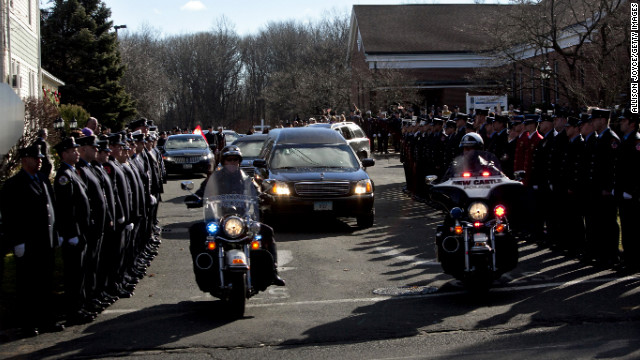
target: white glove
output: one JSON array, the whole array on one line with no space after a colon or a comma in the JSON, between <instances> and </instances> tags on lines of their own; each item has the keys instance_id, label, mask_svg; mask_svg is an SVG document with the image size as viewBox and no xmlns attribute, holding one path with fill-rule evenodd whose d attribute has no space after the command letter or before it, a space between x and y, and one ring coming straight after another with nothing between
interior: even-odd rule
<instances>
[{"instance_id":1,"label":"white glove","mask_svg":"<svg viewBox=\"0 0 640 360\"><path fill-rule=\"evenodd\" d=\"M387 133L389 134L386 136L391 137L391 133Z\"/></svg>"},{"instance_id":2,"label":"white glove","mask_svg":"<svg viewBox=\"0 0 640 360\"><path fill-rule=\"evenodd\" d=\"M151 204L153 206L157 204L157 200L155 196L151 195L150 194Z\"/></svg>"},{"instance_id":3,"label":"white glove","mask_svg":"<svg viewBox=\"0 0 640 360\"><path fill-rule=\"evenodd\" d=\"M79 242L79 238L78 237L74 237L68 240L69 245L76 246L77 246Z\"/></svg>"},{"instance_id":4,"label":"white glove","mask_svg":"<svg viewBox=\"0 0 640 360\"><path fill-rule=\"evenodd\" d=\"M22 244L16 245L14 248L14 253L16 257L21 258L23 255L24 257L25 249L25 245L23 242Z\"/></svg>"},{"instance_id":5,"label":"white glove","mask_svg":"<svg viewBox=\"0 0 640 360\"><path fill-rule=\"evenodd\" d=\"M536 190L538 190L539 186L538 188L538 185L533 185L533 189Z\"/></svg>"},{"instance_id":6,"label":"white glove","mask_svg":"<svg viewBox=\"0 0 640 360\"><path fill-rule=\"evenodd\" d=\"M611 195L614 196L615 196L615 189L611 191Z\"/></svg>"},{"instance_id":7,"label":"white glove","mask_svg":"<svg viewBox=\"0 0 640 360\"><path fill-rule=\"evenodd\" d=\"M553 186L551 183L549 186L551 191L553 191Z\"/></svg>"},{"instance_id":8,"label":"white glove","mask_svg":"<svg viewBox=\"0 0 640 360\"><path fill-rule=\"evenodd\" d=\"M382 134L378 133L378 137L381 137L381 135Z\"/></svg>"},{"instance_id":9,"label":"white glove","mask_svg":"<svg viewBox=\"0 0 640 360\"><path fill-rule=\"evenodd\" d=\"M62 237L58 237L58 247L62 246L63 240L64 242L64 238Z\"/></svg>"},{"instance_id":10,"label":"white glove","mask_svg":"<svg viewBox=\"0 0 640 360\"><path fill-rule=\"evenodd\" d=\"M623 199L628 200L632 199L632 195L627 193L628 192L623 192Z\"/></svg>"},{"instance_id":11,"label":"white glove","mask_svg":"<svg viewBox=\"0 0 640 360\"><path fill-rule=\"evenodd\" d=\"M123 224L125 222L125 218L123 217L121 218L120 218L117 220L118 224Z\"/></svg>"},{"instance_id":12,"label":"white glove","mask_svg":"<svg viewBox=\"0 0 640 360\"><path fill-rule=\"evenodd\" d=\"M126 231L127 230L132 231L134 229L134 225L135 224L131 223L125 226Z\"/></svg>"},{"instance_id":13,"label":"white glove","mask_svg":"<svg viewBox=\"0 0 640 360\"><path fill-rule=\"evenodd\" d=\"M376 138L378 136L375 134L373 134L373 138Z\"/></svg>"}]
</instances>

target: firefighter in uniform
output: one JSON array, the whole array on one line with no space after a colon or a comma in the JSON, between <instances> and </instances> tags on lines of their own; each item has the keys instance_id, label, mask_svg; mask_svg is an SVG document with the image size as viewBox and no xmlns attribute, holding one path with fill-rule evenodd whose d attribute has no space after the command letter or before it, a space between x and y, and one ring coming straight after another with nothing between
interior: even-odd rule
<instances>
[{"instance_id":1,"label":"firefighter in uniform","mask_svg":"<svg viewBox=\"0 0 640 360\"><path fill-rule=\"evenodd\" d=\"M619 160L616 169L616 186L615 193L619 206L623 250L623 254L621 270L631 273L639 272L640 268L640 241L636 232L634 222L640 219L640 137L638 131L640 116L632 113L627 107L619 118L621 132L623 136L620 148Z\"/></svg>"},{"instance_id":2,"label":"firefighter in uniform","mask_svg":"<svg viewBox=\"0 0 640 360\"><path fill-rule=\"evenodd\" d=\"M591 115L591 121L597 133L594 175L594 187L592 195L598 210L598 223L591 227L596 230L598 249L596 259L601 266L610 267L618 263L619 226L617 220L617 206L614 196L615 167L620 147L620 138L609 127L611 111L607 109L593 109ZM594 216L590 220L595 221Z\"/></svg>"}]
</instances>

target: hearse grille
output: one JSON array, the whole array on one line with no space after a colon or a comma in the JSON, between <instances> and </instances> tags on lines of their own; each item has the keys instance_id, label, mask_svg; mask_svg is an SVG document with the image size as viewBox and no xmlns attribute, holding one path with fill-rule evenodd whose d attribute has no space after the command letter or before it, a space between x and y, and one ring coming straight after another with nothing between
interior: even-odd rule
<instances>
[{"instance_id":1,"label":"hearse grille","mask_svg":"<svg viewBox=\"0 0 640 360\"><path fill-rule=\"evenodd\" d=\"M299 182L294 184L295 190L298 195L303 196L334 196L347 195L350 190L350 182Z\"/></svg>"}]
</instances>

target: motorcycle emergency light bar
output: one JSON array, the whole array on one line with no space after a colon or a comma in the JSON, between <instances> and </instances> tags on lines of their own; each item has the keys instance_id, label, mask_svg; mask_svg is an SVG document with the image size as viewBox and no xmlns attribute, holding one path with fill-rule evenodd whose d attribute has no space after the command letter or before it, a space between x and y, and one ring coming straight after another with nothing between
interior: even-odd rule
<instances>
[{"instance_id":1,"label":"motorcycle emergency light bar","mask_svg":"<svg viewBox=\"0 0 640 360\"><path fill-rule=\"evenodd\" d=\"M468 177L471 177L471 173L469 172L465 172L461 175L466 178Z\"/></svg>"},{"instance_id":2,"label":"motorcycle emergency light bar","mask_svg":"<svg viewBox=\"0 0 640 360\"><path fill-rule=\"evenodd\" d=\"M474 224L473 224L475 228L478 228L482 226L482 223L480 222L474 222Z\"/></svg>"},{"instance_id":3,"label":"motorcycle emergency light bar","mask_svg":"<svg viewBox=\"0 0 640 360\"><path fill-rule=\"evenodd\" d=\"M457 226L455 226L455 232L458 236L459 235L463 233L463 227L459 225Z\"/></svg>"},{"instance_id":4,"label":"motorcycle emergency light bar","mask_svg":"<svg viewBox=\"0 0 640 360\"><path fill-rule=\"evenodd\" d=\"M491 175L489 171L483 171L482 174L483 177L489 177Z\"/></svg>"}]
</instances>

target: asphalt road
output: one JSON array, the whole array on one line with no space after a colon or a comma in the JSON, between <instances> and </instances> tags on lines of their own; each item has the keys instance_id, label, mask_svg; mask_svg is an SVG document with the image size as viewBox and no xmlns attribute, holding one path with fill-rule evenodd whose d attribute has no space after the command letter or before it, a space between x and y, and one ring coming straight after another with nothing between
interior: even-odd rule
<instances>
[{"instance_id":1,"label":"asphalt road","mask_svg":"<svg viewBox=\"0 0 640 360\"><path fill-rule=\"evenodd\" d=\"M424 204L412 200L402 193L403 171L397 157L378 158L369 172L376 185L376 221L373 228L362 230L356 228L354 219L329 219L310 216L286 221L276 227L281 275L287 282L287 287L272 287L249 300L245 318L237 320L228 319L219 301L198 289L192 274L187 228L201 216L201 209L187 210L182 204L185 193L178 188L181 178L173 177L167 185L160 212L163 242L156 258L132 298L119 300L90 324L68 328L64 332L43 334L35 338L13 340L0 345L0 358L55 359L59 358L214 359L270 358L285 359L523 359L586 359L601 358L640 359L640 276L618 276L615 272L588 267L557 252L526 242L520 244L520 264L514 271L506 274L490 293L480 297L465 292L454 279L442 273L434 258L433 235L442 214Z\"/></svg>"}]
</instances>

